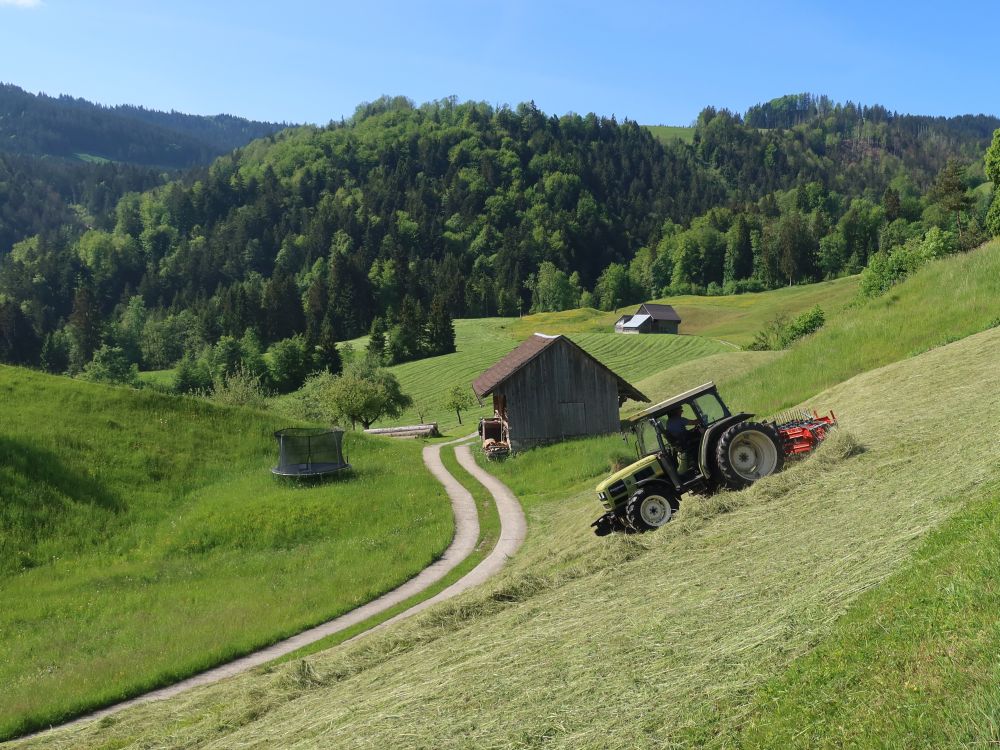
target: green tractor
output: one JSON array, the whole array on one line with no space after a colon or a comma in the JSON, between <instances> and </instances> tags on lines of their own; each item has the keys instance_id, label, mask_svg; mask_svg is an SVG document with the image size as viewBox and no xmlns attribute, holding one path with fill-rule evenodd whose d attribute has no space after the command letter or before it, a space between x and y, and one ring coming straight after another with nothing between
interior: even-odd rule
<instances>
[{"instance_id":1,"label":"green tractor","mask_svg":"<svg viewBox=\"0 0 1000 750\"><path fill-rule=\"evenodd\" d=\"M786 453L799 452L783 432L787 426L749 420L753 414L731 412L718 394L715 384L711 382L648 408L629 420L628 428L635 440L639 460L603 480L597 487L598 498L607 511L591 525L600 537L614 531L643 532L655 529L669 522L679 507L681 496L686 493L710 494L724 488L739 489L782 469Z\"/></svg>"}]
</instances>

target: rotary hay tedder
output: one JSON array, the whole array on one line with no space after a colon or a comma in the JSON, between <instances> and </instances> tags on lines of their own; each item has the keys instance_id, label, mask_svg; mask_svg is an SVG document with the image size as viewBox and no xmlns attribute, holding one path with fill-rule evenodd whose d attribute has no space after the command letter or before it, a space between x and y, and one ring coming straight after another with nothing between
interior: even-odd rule
<instances>
[{"instance_id":1,"label":"rotary hay tedder","mask_svg":"<svg viewBox=\"0 0 1000 750\"><path fill-rule=\"evenodd\" d=\"M793 410L777 415L771 420L782 442L782 448L786 458L791 458L810 453L824 440L831 429L837 425L836 415L831 411L827 416L821 416L817 413L799 412Z\"/></svg>"}]
</instances>

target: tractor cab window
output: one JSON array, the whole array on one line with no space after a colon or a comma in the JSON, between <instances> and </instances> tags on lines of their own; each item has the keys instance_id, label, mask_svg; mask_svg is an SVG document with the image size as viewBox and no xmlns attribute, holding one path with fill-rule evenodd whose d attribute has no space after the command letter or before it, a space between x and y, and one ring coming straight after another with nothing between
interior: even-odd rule
<instances>
[{"instance_id":1,"label":"tractor cab window","mask_svg":"<svg viewBox=\"0 0 1000 750\"><path fill-rule=\"evenodd\" d=\"M699 414L699 419L704 427L730 415L728 409L714 393L706 393L694 399L694 404Z\"/></svg>"},{"instance_id":2,"label":"tractor cab window","mask_svg":"<svg viewBox=\"0 0 1000 750\"><path fill-rule=\"evenodd\" d=\"M685 445L690 441L691 431L696 429L701 422L700 417L689 402L675 407L657 419L660 429L666 440L676 447ZM670 416L672 411L675 416Z\"/></svg>"},{"instance_id":3,"label":"tractor cab window","mask_svg":"<svg viewBox=\"0 0 1000 750\"><path fill-rule=\"evenodd\" d=\"M638 450L640 457L657 451L659 448L655 432L653 427L649 420L645 419L634 426L634 430L638 443Z\"/></svg>"}]
</instances>

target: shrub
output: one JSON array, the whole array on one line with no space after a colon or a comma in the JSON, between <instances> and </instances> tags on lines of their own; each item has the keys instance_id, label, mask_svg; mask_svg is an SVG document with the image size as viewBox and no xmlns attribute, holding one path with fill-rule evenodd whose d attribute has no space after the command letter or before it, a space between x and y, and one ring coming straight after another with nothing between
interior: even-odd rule
<instances>
[{"instance_id":1,"label":"shrub","mask_svg":"<svg viewBox=\"0 0 1000 750\"><path fill-rule=\"evenodd\" d=\"M228 375L217 375L213 382L213 389L212 400L223 404L235 406L245 406L259 409L264 408L268 394L262 382L261 376L244 369L242 365L237 365L236 370Z\"/></svg>"},{"instance_id":2,"label":"shrub","mask_svg":"<svg viewBox=\"0 0 1000 750\"><path fill-rule=\"evenodd\" d=\"M114 384L123 384L135 387L140 387L137 365L129 362L125 352L121 347L105 345L100 347L95 353L92 361L87 364L79 377L86 381Z\"/></svg>"},{"instance_id":3,"label":"shrub","mask_svg":"<svg viewBox=\"0 0 1000 750\"><path fill-rule=\"evenodd\" d=\"M322 371L311 375L307 378L302 387L287 399L284 410L288 416L306 421L323 423L330 425L336 424L339 416L329 395L329 389L336 376L327 371Z\"/></svg>"},{"instance_id":4,"label":"shrub","mask_svg":"<svg viewBox=\"0 0 1000 750\"><path fill-rule=\"evenodd\" d=\"M175 393L181 394L194 393L204 393L210 391L213 385L211 373L205 358L196 359L191 355L186 355L181 360L177 368L173 389Z\"/></svg>"},{"instance_id":5,"label":"shrub","mask_svg":"<svg viewBox=\"0 0 1000 750\"><path fill-rule=\"evenodd\" d=\"M271 382L278 393L289 393L301 387L312 369L311 359L303 336L297 335L277 342L271 346L268 353L269 357L269 373Z\"/></svg>"},{"instance_id":6,"label":"shrub","mask_svg":"<svg viewBox=\"0 0 1000 750\"><path fill-rule=\"evenodd\" d=\"M784 340L784 346L788 346L791 342L814 332L823 326L825 322L825 316L820 306L816 306L795 318L787 328Z\"/></svg>"},{"instance_id":7,"label":"shrub","mask_svg":"<svg viewBox=\"0 0 1000 750\"><path fill-rule=\"evenodd\" d=\"M777 316L758 332L748 349L754 351L780 350L788 347L796 340L814 332L823 326L825 322L825 316L821 307L817 305L789 322L786 316L782 315Z\"/></svg>"}]
</instances>

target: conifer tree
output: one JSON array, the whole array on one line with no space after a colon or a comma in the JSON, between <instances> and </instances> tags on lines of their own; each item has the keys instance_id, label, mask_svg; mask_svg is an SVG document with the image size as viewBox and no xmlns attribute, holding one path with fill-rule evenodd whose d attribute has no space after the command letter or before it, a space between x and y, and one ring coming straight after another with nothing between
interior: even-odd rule
<instances>
[{"instance_id":1,"label":"conifer tree","mask_svg":"<svg viewBox=\"0 0 1000 750\"><path fill-rule=\"evenodd\" d=\"M961 215L962 211L967 211L972 204L972 198L967 195L964 180L964 170L954 159L949 159L938 175L931 195L947 210L954 213L959 237L959 244L962 245L962 230Z\"/></svg>"},{"instance_id":2,"label":"conifer tree","mask_svg":"<svg viewBox=\"0 0 1000 750\"><path fill-rule=\"evenodd\" d=\"M445 301L441 296L436 296L432 302L427 324L427 335L428 345L426 353L431 356L451 353L456 350L454 325Z\"/></svg>"},{"instance_id":3,"label":"conifer tree","mask_svg":"<svg viewBox=\"0 0 1000 750\"><path fill-rule=\"evenodd\" d=\"M102 323L101 319L100 308L89 282L80 278L74 298L73 307L69 320L73 347L71 357L71 366L78 371L89 361L100 344Z\"/></svg>"},{"instance_id":4,"label":"conifer tree","mask_svg":"<svg viewBox=\"0 0 1000 750\"><path fill-rule=\"evenodd\" d=\"M385 320L381 317L377 316L373 321L371 326L367 348L367 357L377 364L381 365L385 362L386 350L386 327Z\"/></svg>"}]
</instances>

